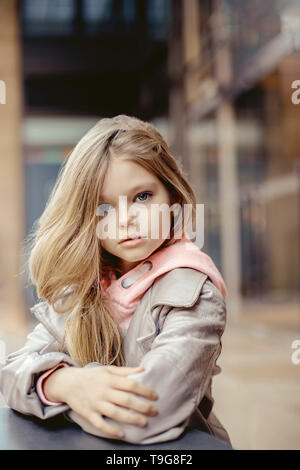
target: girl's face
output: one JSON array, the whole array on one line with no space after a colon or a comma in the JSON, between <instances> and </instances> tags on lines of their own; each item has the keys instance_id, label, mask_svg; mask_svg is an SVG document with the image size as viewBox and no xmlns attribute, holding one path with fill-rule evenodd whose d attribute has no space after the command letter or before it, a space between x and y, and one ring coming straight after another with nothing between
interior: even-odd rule
<instances>
[{"instance_id":1,"label":"girl's face","mask_svg":"<svg viewBox=\"0 0 300 470\"><path fill-rule=\"evenodd\" d=\"M158 178L136 163L120 159L112 158L104 180L97 213L100 217L97 229L97 235L101 240L101 246L110 253L119 258L122 275L132 269L144 259L150 256L165 240L169 235L171 226L170 199L168 191ZM137 244L121 242L135 235L144 237Z\"/></svg>"}]
</instances>

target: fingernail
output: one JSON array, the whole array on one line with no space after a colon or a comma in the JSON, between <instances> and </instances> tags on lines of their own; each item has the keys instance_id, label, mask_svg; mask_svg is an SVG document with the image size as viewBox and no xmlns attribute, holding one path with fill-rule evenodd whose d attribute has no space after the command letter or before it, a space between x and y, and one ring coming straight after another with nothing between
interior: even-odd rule
<instances>
[{"instance_id":1,"label":"fingernail","mask_svg":"<svg viewBox=\"0 0 300 470\"><path fill-rule=\"evenodd\" d=\"M138 422L141 426L145 426L147 422L147 421L141 418L141 419L138 420Z\"/></svg>"},{"instance_id":2,"label":"fingernail","mask_svg":"<svg viewBox=\"0 0 300 470\"><path fill-rule=\"evenodd\" d=\"M151 407L150 409L150 413L153 415L155 415L159 412L158 411L155 407Z\"/></svg>"}]
</instances>

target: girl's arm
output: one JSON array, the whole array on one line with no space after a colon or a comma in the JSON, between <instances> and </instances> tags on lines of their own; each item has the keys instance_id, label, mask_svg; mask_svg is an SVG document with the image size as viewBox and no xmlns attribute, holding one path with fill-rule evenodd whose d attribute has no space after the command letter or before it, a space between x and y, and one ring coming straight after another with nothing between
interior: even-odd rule
<instances>
[{"instance_id":1,"label":"girl's arm","mask_svg":"<svg viewBox=\"0 0 300 470\"><path fill-rule=\"evenodd\" d=\"M19 350L8 355L6 362L0 371L0 391L3 395L8 406L22 413L34 415L42 419L46 419L70 409L66 403L55 406L48 406L43 403L39 397L37 391L36 386L38 379L44 372L60 363L68 364L71 366L79 367L77 363L68 355L59 351L59 345L57 341L40 322L27 337L25 345Z\"/></svg>"},{"instance_id":2,"label":"girl's arm","mask_svg":"<svg viewBox=\"0 0 300 470\"><path fill-rule=\"evenodd\" d=\"M189 418L201 401L208 387L216 361L221 351L221 338L226 324L226 305L220 292L208 278L203 285L200 295L196 303L191 308L173 307L166 316L161 330L153 342L150 349L143 358L140 365L144 367L144 371L138 374L133 374L131 378L153 388L157 393L159 398L156 403L158 414L148 418L148 425L141 429L125 424L120 425L126 434L122 440L138 444L149 444L176 439L186 428ZM71 410L67 414L86 431L98 435L96 429ZM114 420L106 417L107 423L113 424Z\"/></svg>"},{"instance_id":3,"label":"girl's arm","mask_svg":"<svg viewBox=\"0 0 300 470\"><path fill-rule=\"evenodd\" d=\"M8 406L24 414L34 415L42 419L46 419L71 409L85 420L88 419L96 428L99 436L119 439L119 426L106 423L102 417L102 413L113 416L115 420L128 423L133 427L141 427L145 425L146 415L152 414L153 389L126 377L131 374L140 372L142 367L126 367L106 366L93 362L81 367L65 353L59 351L59 343L40 322L28 336L24 347L8 356L5 364L0 373L0 389ZM123 403L129 410L121 407ZM139 422L142 417L143 423ZM68 365L72 367L61 367Z\"/></svg>"}]
</instances>

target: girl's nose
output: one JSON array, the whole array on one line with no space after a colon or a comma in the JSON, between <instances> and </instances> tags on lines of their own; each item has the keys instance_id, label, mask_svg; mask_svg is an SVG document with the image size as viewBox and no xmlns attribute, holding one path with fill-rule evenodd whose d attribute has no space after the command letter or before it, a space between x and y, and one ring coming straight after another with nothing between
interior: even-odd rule
<instances>
[{"instance_id":1,"label":"girl's nose","mask_svg":"<svg viewBox=\"0 0 300 470\"><path fill-rule=\"evenodd\" d=\"M125 229L130 225L135 223L137 218L137 215L135 209L134 211L134 206L135 205L131 206L127 203L127 201L122 199L119 204L118 216L119 226L120 228Z\"/></svg>"},{"instance_id":2,"label":"girl's nose","mask_svg":"<svg viewBox=\"0 0 300 470\"><path fill-rule=\"evenodd\" d=\"M128 211L120 211L118 215L119 215L119 224L120 228L125 228L130 225L133 224L135 217L133 214L129 214Z\"/></svg>"}]
</instances>

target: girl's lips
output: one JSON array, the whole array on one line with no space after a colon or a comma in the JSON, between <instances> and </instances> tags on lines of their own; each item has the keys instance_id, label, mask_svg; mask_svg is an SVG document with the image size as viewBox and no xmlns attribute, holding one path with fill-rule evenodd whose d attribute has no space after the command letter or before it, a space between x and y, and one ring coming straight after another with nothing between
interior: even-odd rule
<instances>
[{"instance_id":1,"label":"girl's lips","mask_svg":"<svg viewBox=\"0 0 300 470\"><path fill-rule=\"evenodd\" d=\"M129 247L138 245L142 243L145 239L147 237L138 237L134 239L128 239L124 241L120 242L121 245L125 247Z\"/></svg>"}]
</instances>

